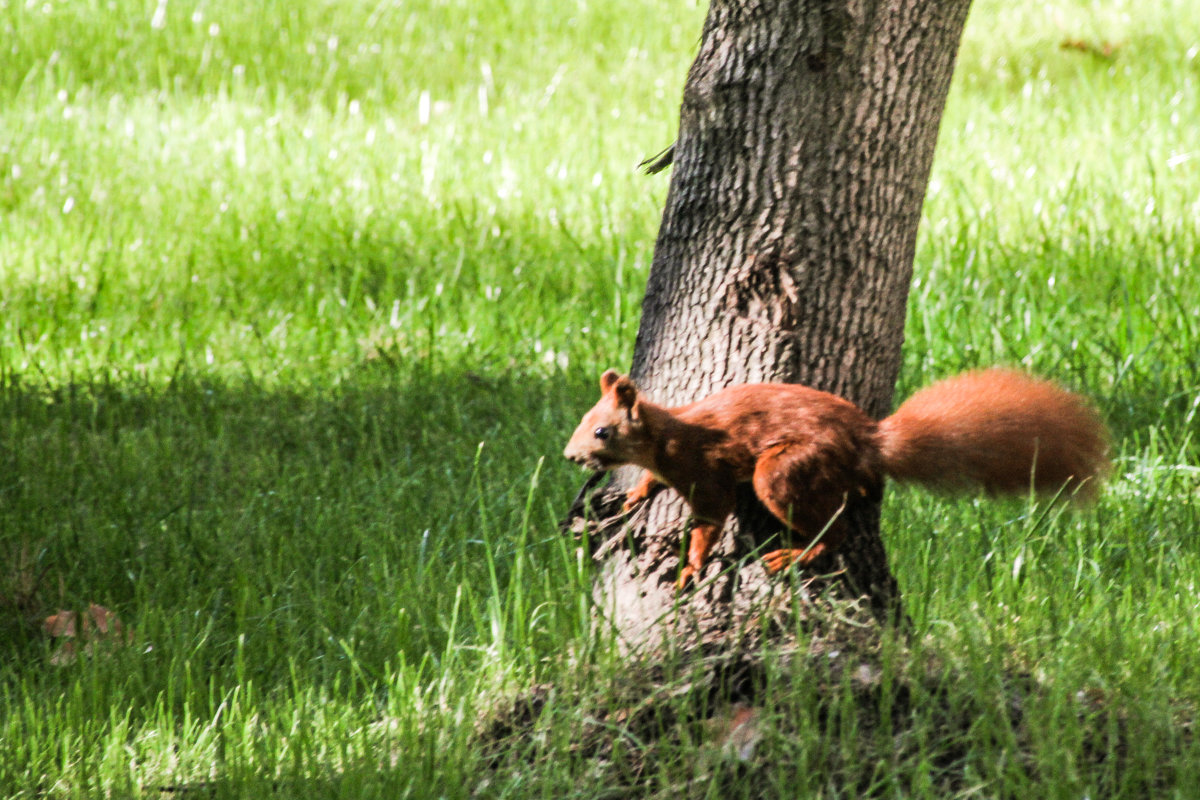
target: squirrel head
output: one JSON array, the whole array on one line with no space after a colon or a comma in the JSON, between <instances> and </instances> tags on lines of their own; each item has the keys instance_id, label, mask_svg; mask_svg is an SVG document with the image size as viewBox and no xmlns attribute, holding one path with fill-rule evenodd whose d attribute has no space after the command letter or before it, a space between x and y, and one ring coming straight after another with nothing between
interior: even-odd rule
<instances>
[{"instance_id":1,"label":"squirrel head","mask_svg":"<svg viewBox=\"0 0 1200 800\"><path fill-rule=\"evenodd\" d=\"M635 463L646 467L646 460L652 455L652 443L642 414L643 406L638 390L631 378L609 369L600 377L601 399L584 417L568 442L563 454L567 459L593 470L607 470L623 464Z\"/></svg>"}]
</instances>

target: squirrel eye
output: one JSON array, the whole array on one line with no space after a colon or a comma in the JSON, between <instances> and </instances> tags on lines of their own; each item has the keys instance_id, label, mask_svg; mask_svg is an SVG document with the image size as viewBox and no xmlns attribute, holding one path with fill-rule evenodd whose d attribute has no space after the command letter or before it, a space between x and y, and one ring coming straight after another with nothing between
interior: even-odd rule
<instances>
[{"instance_id":1,"label":"squirrel eye","mask_svg":"<svg viewBox=\"0 0 1200 800\"><path fill-rule=\"evenodd\" d=\"M595 428L594 435L595 438L601 440L607 440L610 434L608 428L603 426Z\"/></svg>"}]
</instances>

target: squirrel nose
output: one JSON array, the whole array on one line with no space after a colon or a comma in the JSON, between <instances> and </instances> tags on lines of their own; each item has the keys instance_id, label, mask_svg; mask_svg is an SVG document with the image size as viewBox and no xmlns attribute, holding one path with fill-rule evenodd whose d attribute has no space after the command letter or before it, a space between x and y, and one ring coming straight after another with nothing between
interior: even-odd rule
<instances>
[{"instance_id":1,"label":"squirrel nose","mask_svg":"<svg viewBox=\"0 0 1200 800\"><path fill-rule=\"evenodd\" d=\"M563 451L563 456L568 460L576 464L586 465L589 460L589 456L586 452L574 447L569 446Z\"/></svg>"}]
</instances>

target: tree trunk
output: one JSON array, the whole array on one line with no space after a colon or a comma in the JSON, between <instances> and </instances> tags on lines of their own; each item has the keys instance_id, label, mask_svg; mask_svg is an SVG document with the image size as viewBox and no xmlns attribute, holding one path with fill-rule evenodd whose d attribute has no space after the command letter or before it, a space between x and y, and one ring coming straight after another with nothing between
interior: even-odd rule
<instances>
[{"instance_id":1,"label":"tree trunk","mask_svg":"<svg viewBox=\"0 0 1200 800\"><path fill-rule=\"evenodd\" d=\"M970 0L712 0L698 54L686 80L673 173L643 306L631 375L652 400L669 406L689 402L733 383L766 381L798 382L844 396L877 418L888 412L898 371L916 235L938 128ZM751 553L773 549L767 543L781 528L744 486L735 520L728 525L695 590L679 596L674 589L685 509L673 492L662 493L627 526L609 527L597 555L601 562L596 601L631 648L682 636L708 642L761 620L794 582L767 579ZM837 561L819 566L836 579L806 583L808 591L864 599L876 617L898 613L898 592L880 539L878 505L864 501L845 509L855 531ZM614 487L626 486L630 477L621 473Z\"/></svg>"}]
</instances>

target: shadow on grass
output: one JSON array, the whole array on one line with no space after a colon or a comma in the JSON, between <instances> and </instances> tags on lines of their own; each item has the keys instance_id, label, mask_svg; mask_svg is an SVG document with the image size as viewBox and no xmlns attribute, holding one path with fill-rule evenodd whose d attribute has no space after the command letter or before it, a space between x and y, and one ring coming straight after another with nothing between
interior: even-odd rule
<instances>
[{"instance_id":1,"label":"shadow on grass","mask_svg":"<svg viewBox=\"0 0 1200 800\"><path fill-rule=\"evenodd\" d=\"M582 404L558 378L401 365L379 361L365 364L332 388L277 387L182 374L163 387L107 380L45 388L8 376L0 387L0 560L9 566L0 575L0 632L32 664L43 660L45 644L36 621L58 609L97 603L115 610L154 650L145 660L173 669L184 656L231 683L251 677L268 686L287 682L288 664L305 663L319 682L349 671L348 646L366 676L377 675L399 653L414 662L446 648L457 587L465 582L481 594L505 587L513 559L544 551L555 518L569 503L578 475L556 455ZM463 619L454 635L469 639L473 622ZM149 697L162 682L145 669ZM530 495L535 476L549 491Z\"/></svg>"}]
</instances>

